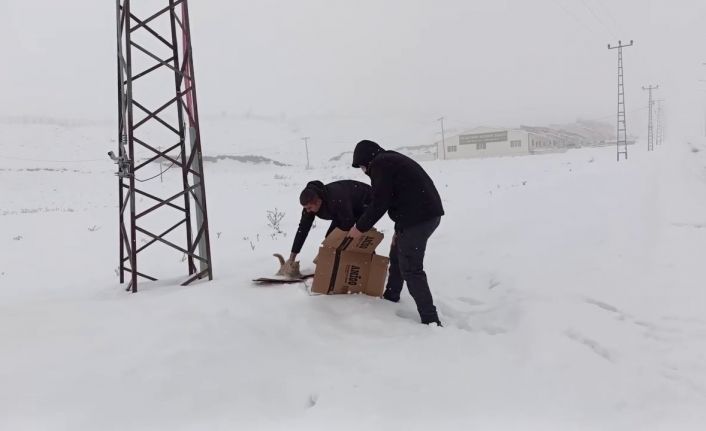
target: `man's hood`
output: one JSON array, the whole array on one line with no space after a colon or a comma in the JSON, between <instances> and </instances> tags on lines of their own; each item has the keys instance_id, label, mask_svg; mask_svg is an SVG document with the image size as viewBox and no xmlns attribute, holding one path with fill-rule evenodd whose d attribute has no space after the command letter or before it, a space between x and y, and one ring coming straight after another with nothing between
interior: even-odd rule
<instances>
[{"instance_id":1,"label":"man's hood","mask_svg":"<svg viewBox=\"0 0 706 431\"><path fill-rule=\"evenodd\" d=\"M357 168L363 166L367 168L375 157L380 153L384 151L384 149L374 142L369 140L362 140L356 145L353 156L353 160L352 167Z\"/></svg>"}]
</instances>

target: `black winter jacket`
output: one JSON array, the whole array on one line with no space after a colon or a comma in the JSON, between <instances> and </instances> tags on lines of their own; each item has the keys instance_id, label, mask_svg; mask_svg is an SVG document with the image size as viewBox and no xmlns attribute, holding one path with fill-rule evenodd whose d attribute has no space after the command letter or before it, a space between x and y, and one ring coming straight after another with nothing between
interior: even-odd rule
<instances>
[{"instance_id":1,"label":"black winter jacket","mask_svg":"<svg viewBox=\"0 0 706 431\"><path fill-rule=\"evenodd\" d=\"M372 197L372 190L370 186L362 182L351 180L341 180L324 185L321 181L308 182L307 187L313 187L322 200L322 206L316 214L303 210L292 248L293 253L299 253L310 231L315 217L332 221L326 235L336 228L344 230L350 230L368 206Z\"/></svg>"},{"instance_id":2,"label":"black winter jacket","mask_svg":"<svg viewBox=\"0 0 706 431\"><path fill-rule=\"evenodd\" d=\"M398 230L444 215L441 199L433 181L419 164L410 158L397 152L384 150L377 143L365 140L358 143L354 152L353 167L365 166L367 175L371 178L373 194L372 202L363 215L357 220L356 227L362 232L370 230L387 211L395 224L395 229Z\"/></svg>"}]
</instances>

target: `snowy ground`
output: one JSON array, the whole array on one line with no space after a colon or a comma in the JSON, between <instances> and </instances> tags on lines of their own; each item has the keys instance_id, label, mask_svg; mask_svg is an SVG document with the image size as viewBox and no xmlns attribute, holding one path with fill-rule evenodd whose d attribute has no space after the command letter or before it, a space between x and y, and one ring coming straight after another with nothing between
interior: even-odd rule
<instances>
[{"instance_id":1,"label":"snowy ground","mask_svg":"<svg viewBox=\"0 0 706 431\"><path fill-rule=\"evenodd\" d=\"M556 155L424 163L440 190L447 213L430 244L427 260L429 278L445 328L419 325L412 300L406 293L399 305L364 296L312 297L302 284L268 288L254 287L249 280L276 270L272 252L288 253L292 236L272 238L265 212L276 207L285 212L284 229L293 233L298 219L297 193L309 179L365 178L346 161L310 170L224 162L207 165L206 177L216 280L187 287L177 285L186 269L179 256L168 251L149 262L163 281L141 284L139 294L127 294L117 282L117 189L112 164L102 155L110 143L93 141L105 131L44 126L4 126L6 135L28 137L5 144L0 163L0 430L106 430L165 429L354 430L701 430L706 428L706 264L706 144L702 141L672 140L648 154L642 144L631 148L628 162L615 163L615 148L574 150ZM301 257L308 267L326 226L321 223L310 236ZM78 141L83 151L65 151ZM387 220L380 227L389 234L391 226ZM57 140L65 145L38 145ZM389 248L389 235L380 250Z\"/></svg>"}]
</instances>

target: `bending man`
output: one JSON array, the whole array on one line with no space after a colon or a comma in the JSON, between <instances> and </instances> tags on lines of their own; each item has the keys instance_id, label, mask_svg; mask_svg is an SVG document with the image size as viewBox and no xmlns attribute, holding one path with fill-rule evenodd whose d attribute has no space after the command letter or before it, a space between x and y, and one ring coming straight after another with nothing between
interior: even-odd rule
<instances>
[{"instance_id":1,"label":"bending man","mask_svg":"<svg viewBox=\"0 0 706 431\"><path fill-rule=\"evenodd\" d=\"M292 263L300 252L313 224L315 217L325 220L332 220L326 233L327 237L336 227L348 232L353 227L356 221L364 212L372 199L372 190L370 186L364 183L352 180L341 180L324 185L321 181L315 181L309 182L300 195L300 203L303 208L298 230L295 236L290 256L288 261Z\"/></svg>"}]
</instances>

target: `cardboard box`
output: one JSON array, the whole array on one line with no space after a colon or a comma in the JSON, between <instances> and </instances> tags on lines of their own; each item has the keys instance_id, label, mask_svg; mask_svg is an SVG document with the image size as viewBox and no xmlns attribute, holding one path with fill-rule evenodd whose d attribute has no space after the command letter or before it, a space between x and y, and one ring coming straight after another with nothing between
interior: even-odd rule
<instances>
[{"instance_id":1,"label":"cardboard box","mask_svg":"<svg viewBox=\"0 0 706 431\"><path fill-rule=\"evenodd\" d=\"M346 237L347 232L336 228L323 241L316 260L316 268L311 292L323 294L363 293L372 296L381 297L384 291L389 261L389 258L374 254L375 249L382 241L385 235L375 230L371 230L355 240Z\"/></svg>"}]
</instances>

